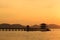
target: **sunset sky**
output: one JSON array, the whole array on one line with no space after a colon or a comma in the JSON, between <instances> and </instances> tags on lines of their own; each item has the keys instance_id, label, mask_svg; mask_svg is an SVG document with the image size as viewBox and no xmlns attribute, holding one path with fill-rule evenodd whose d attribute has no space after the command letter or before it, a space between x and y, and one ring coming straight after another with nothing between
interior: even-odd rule
<instances>
[{"instance_id":1,"label":"sunset sky","mask_svg":"<svg viewBox=\"0 0 60 40\"><path fill-rule=\"evenodd\" d=\"M11 24L16 23L18 24L29 25L27 24L31 25L43 23L52 24L56 24L60 25L60 0L0 0L0 23L10 23Z\"/></svg>"}]
</instances>

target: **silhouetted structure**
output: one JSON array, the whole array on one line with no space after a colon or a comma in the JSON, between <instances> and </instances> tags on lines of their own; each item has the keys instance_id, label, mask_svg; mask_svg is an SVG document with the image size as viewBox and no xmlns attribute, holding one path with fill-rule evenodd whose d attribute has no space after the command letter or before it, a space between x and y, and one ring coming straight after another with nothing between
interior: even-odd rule
<instances>
[{"instance_id":1,"label":"silhouetted structure","mask_svg":"<svg viewBox=\"0 0 60 40\"><path fill-rule=\"evenodd\" d=\"M43 31L50 31L45 23L42 23L40 27L41 27L40 30Z\"/></svg>"},{"instance_id":2,"label":"silhouetted structure","mask_svg":"<svg viewBox=\"0 0 60 40\"><path fill-rule=\"evenodd\" d=\"M25 31L29 31L29 25L27 25L27 30Z\"/></svg>"},{"instance_id":3,"label":"silhouetted structure","mask_svg":"<svg viewBox=\"0 0 60 40\"><path fill-rule=\"evenodd\" d=\"M0 31L49 31L49 29L48 29L46 24L44 23L41 24L41 26L36 25L30 26L32 27L28 26L30 25L24 26L20 24L12 24L2 23L4 24L0 24Z\"/></svg>"},{"instance_id":4,"label":"silhouetted structure","mask_svg":"<svg viewBox=\"0 0 60 40\"><path fill-rule=\"evenodd\" d=\"M40 29L46 29L47 27L45 23L42 23L40 27L42 28Z\"/></svg>"}]
</instances>

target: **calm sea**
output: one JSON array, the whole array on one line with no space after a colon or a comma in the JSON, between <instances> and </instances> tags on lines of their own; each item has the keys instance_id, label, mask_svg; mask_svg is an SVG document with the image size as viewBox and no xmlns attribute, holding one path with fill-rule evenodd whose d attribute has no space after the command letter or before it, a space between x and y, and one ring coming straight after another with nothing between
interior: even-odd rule
<instances>
[{"instance_id":1,"label":"calm sea","mask_svg":"<svg viewBox=\"0 0 60 40\"><path fill-rule=\"evenodd\" d=\"M33 31L28 32L24 31L0 31L0 40L60 40L60 29L52 29L51 31L47 32L35 31L31 32Z\"/></svg>"}]
</instances>

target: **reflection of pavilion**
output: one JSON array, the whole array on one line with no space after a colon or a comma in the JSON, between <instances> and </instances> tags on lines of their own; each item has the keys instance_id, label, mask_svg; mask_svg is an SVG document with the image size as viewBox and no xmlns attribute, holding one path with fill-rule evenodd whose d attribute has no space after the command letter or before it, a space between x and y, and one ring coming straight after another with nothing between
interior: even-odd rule
<instances>
[{"instance_id":1,"label":"reflection of pavilion","mask_svg":"<svg viewBox=\"0 0 60 40\"><path fill-rule=\"evenodd\" d=\"M50 31L45 23L42 23L40 27L41 27L40 30L41 31Z\"/></svg>"}]
</instances>

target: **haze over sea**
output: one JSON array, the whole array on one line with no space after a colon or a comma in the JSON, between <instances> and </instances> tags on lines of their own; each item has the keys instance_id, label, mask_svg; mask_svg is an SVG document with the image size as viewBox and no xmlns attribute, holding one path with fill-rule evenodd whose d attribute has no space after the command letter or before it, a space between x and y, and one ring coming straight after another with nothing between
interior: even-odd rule
<instances>
[{"instance_id":1,"label":"haze over sea","mask_svg":"<svg viewBox=\"0 0 60 40\"><path fill-rule=\"evenodd\" d=\"M40 31L28 31L30 32L22 31L0 31L0 40L60 40L60 29L51 29L51 31L42 32Z\"/></svg>"}]
</instances>

